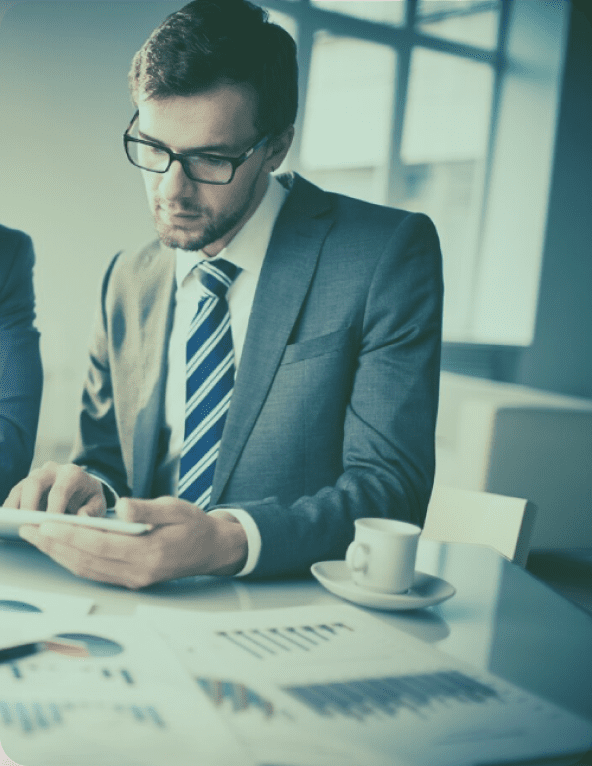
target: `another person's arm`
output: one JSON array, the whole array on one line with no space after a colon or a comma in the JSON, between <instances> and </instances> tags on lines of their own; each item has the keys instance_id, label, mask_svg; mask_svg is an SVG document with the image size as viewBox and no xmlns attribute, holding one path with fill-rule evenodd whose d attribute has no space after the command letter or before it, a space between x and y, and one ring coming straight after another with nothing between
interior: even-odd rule
<instances>
[{"instance_id":1,"label":"another person's arm","mask_svg":"<svg viewBox=\"0 0 592 766\"><path fill-rule=\"evenodd\" d=\"M0 227L0 502L4 500L12 487L27 474L33 457L42 391L42 371L39 347L39 333L33 326L35 305L33 283L34 252L30 237L24 233Z\"/></svg>"},{"instance_id":2,"label":"another person's arm","mask_svg":"<svg viewBox=\"0 0 592 766\"><path fill-rule=\"evenodd\" d=\"M14 486L5 502L8 507L37 509L54 513L79 513L96 516L103 515L107 507L107 497L110 493L105 488L104 482L119 495L129 494L127 487L115 419L113 399L107 354L104 341L104 320L101 301L96 331L90 349L90 368L83 396L83 410L80 417L84 426L87 420L93 421L92 437L89 441L88 456L95 469L87 470L73 463L62 465L50 462L32 471L28 477ZM104 293L116 257L107 272L102 289Z\"/></svg>"}]
</instances>

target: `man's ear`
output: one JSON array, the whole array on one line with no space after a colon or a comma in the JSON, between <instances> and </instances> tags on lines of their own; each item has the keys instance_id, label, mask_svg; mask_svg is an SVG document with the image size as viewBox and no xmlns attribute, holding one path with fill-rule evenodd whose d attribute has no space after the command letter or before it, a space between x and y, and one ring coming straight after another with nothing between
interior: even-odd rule
<instances>
[{"instance_id":1,"label":"man's ear","mask_svg":"<svg viewBox=\"0 0 592 766\"><path fill-rule=\"evenodd\" d=\"M280 166L285 158L289 150L293 140L294 134L294 126L290 125L281 135L271 138L268 144L268 156L266 162L268 172L272 172Z\"/></svg>"}]
</instances>

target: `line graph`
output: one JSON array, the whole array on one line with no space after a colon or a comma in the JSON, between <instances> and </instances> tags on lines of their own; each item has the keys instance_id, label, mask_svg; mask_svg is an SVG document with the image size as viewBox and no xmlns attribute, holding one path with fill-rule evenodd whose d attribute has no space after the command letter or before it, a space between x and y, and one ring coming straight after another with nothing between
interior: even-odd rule
<instances>
[{"instance_id":1,"label":"line graph","mask_svg":"<svg viewBox=\"0 0 592 766\"><path fill-rule=\"evenodd\" d=\"M219 708L227 702L230 706L233 712L237 713L252 709L260 710L265 718L271 718L274 714L274 707L272 703L244 684L220 679L197 677L196 681L199 686L206 694L215 707Z\"/></svg>"}]
</instances>

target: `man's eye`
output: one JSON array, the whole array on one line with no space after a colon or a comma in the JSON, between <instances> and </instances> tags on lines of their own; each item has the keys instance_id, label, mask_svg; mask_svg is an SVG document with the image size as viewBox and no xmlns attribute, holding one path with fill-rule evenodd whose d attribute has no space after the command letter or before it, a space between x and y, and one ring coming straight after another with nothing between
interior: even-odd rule
<instances>
[{"instance_id":1,"label":"man's eye","mask_svg":"<svg viewBox=\"0 0 592 766\"><path fill-rule=\"evenodd\" d=\"M154 145L146 144L137 144L137 150L140 156L147 159L150 158L159 158L166 155L166 151L159 147Z\"/></svg>"},{"instance_id":2,"label":"man's eye","mask_svg":"<svg viewBox=\"0 0 592 766\"><path fill-rule=\"evenodd\" d=\"M209 167L214 168L226 165L227 164L227 160L221 158L217 158L213 156L194 155L189 157L190 162L194 165L202 167Z\"/></svg>"},{"instance_id":3,"label":"man's eye","mask_svg":"<svg viewBox=\"0 0 592 766\"><path fill-rule=\"evenodd\" d=\"M168 154L165 150L159 147L150 145L147 147L154 156L160 156Z\"/></svg>"}]
</instances>

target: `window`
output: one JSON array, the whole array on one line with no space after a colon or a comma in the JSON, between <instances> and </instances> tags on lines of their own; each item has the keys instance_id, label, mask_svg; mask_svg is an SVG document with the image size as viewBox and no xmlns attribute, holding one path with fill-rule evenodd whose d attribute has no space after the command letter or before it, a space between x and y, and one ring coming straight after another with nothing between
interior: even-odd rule
<instances>
[{"instance_id":1,"label":"window","mask_svg":"<svg viewBox=\"0 0 592 766\"><path fill-rule=\"evenodd\" d=\"M394 91L395 53L390 47L359 39L333 36L325 32L317 32L313 44L310 75L306 99L300 161L300 168L306 177L324 187L379 203L384 201L388 188L385 170L388 162Z\"/></svg>"},{"instance_id":2,"label":"window","mask_svg":"<svg viewBox=\"0 0 592 766\"><path fill-rule=\"evenodd\" d=\"M428 35L489 49L493 49L497 47L500 10L501 3L497 1L453 0L418 0L416 26L419 31Z\"/></svg>"},{"instance_id":3,"label":"window","mask_svg":"<svg viewBox=\"0 0 592 766\"><path fill-rule=\"evenodd\" d=\"M444 258L444 278L446 298L445 330L448 336L468 326L470 305L464 298L471 292L476 263L472 256L476 249L479 232L479 210L487 155L493 83L493 69L486 64L416 46L411 54L410 73L400 155L402 179L400 198L402 207L427 214L436 222Z\"/></svg>"},{"instance_id":4,"label":"window","mask_svg":"<svg viewBox=\"0 0 592 766\"><path fill-rule=\"evenodd\" d=\"M284 13L297 28L301 74L301 101L298 136L288 160L291 167L322 187L375 202L427 213L434 220L441 239L445 282L444 340L484 344L527 345L532 341L554 143L557 99L560 92L568 3L534 3L527 0L279 0L261 2L272 11Z\"/></svg>"},{"instance_id":5,"label":"window","mask_svg":"<svg viewBox=\"0 0 592 766\"><path fill-rule=\"evenodd\" d=\"M400 25L404 23L405 19L405 2L386 2L383 0L312 0L313 5L320 8L364 19L395 25Z\"/></svg>"}]
</instances>

